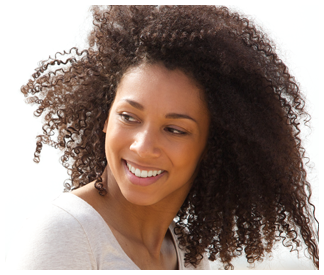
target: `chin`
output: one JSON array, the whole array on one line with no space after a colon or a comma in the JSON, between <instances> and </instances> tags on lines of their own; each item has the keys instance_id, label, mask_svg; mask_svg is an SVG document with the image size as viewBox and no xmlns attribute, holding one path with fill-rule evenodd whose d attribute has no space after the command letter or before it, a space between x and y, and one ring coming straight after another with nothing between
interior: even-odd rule
<instances>
[{"instance_id":1,"label":"chin","mask_svg":"<svg viewBox=\"0 0 324 275\"><path fill-rule=\"evenodd\" d=\"M154 196L150 194L145 194L141 192L136 192L128 190L124 192L122 190L122 194L127 201L132 204L140 206L148 206L153 205L160 201L161 199L162 198L157 198Z\"/></svg>"}]
</instances>

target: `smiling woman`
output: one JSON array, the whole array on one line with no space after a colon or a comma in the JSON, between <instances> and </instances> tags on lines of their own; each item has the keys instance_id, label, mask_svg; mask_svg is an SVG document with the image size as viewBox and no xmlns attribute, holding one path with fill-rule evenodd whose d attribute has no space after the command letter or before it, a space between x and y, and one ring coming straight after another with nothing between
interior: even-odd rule
<instances>
[{"instance_id":1,"label":"smiling woman","mask_svg":"<svg viewBox=\"0 0 324 275\"><path fill-rule=\"evenodd\" d=\"M193 181L194 174L206 145L209 123L209 117L206 104L200 97L201 91L193 80L179 70L170 71L161 64L156 65L144 64L125 73L117 89L117 94L110 109L109 118L106 122L105 128L106 136L106 156L109 166L122 194L128 201L138 205L151 205L159 202L165 205L176 203L175 210L180 208L190 189ZM157 171L157 177L146 177L151 172ZM134 174L126 168L128 163L135 171ZM109 183L108 188L114 188L112 179Z\"/></svg>"},{"instance_id":2,"label":"smiling woman","mask_svg":"<svg viewBox=\"0 0 324 275\"><path fill-rule=\"evenodd\" d=\"M80 52L74 47L63 61L57 56L41 63L31 79L21 90L29 103L37 104L36 116L44 115L43 135L38 136L34 161L39 162L43 144L49 144L63 151L62 163L68 170L71 176L64 193L51 204L44 215L32 220L21 235L11 263L15 268L26 269L209 269L209 261L221 261L226 269L233 268L232 260L244 253L249 264L262 260L278 241L293 251L305 247L314 264L318 269L318 230L310 198L311 190L304 167L304 149L301 144L299 124L309 119L299 87L275 52L273 44L266 35L245 18L223 7L205 6L93 6L94 27L89 37L89 49ZM56 140L51 139L55 131L58 135Z\"/></svg>"}]
</instances>

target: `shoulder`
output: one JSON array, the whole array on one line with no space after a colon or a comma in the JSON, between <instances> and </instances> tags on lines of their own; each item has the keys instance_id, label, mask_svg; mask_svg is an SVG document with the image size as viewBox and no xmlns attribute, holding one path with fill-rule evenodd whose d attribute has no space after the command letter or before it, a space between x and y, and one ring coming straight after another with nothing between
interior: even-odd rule
<instances>
[{"instance_id":1,"label":"shoulder","mask_svg":"<svg viewBox=\"0 0 324 275\"><path fill-rule=\"evenodd\" d=\"M14 245L11 250L12 256L9 255L9 259L8 264L15 269L92 269L95 261L93 255L87 232L84 226L87 216L87 211L78 211L78 209L83 208L82 204L74 195L68 194L63 194L57 199L23 223Z\"/></svg>"},{"instance_id":2,"label":"shoulder","mask_svg":"<svg viewBox=\"0 0 324 275\"><path fill-rule=\"evenodd\" d=\"M204 253L203 258L196 268L191 265L189 265L185 264L185 251L181 249L180 250L179 243L177 236L174 231L175 226L175 222L173 221L170 225L170 227L169 228L173 238L177 252L178 255L179 267L180 270L210 270L210 260L209 262L207 253Z\"/></svg>"}]
</instances>

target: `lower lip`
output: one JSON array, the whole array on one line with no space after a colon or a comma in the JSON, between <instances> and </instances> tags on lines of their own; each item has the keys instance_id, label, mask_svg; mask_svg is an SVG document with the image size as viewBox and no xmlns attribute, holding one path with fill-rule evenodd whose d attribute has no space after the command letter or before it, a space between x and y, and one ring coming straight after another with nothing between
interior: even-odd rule
<instances>
[{"instance_id":1,"label":"lower lip","mask_svg":"<svg viewBox=\"0 0 324 275\"><path fill-rule=\"evenodd\" d=\"M126 164L126 162L127 161L123 160L123 165L126 172L126 174L129 180L135 185L144 186L148 186L154 183L162 177L164 176L165 172L165 171L158 175L157 176L149 177L144 178L135 176L134 174L130 172Z\"/></svg>"}]
</instances>

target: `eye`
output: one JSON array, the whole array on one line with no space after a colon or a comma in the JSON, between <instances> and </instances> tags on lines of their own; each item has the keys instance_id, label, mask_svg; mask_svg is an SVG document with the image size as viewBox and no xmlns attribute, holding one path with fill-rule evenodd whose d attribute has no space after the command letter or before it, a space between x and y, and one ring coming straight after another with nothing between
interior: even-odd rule
<instances>
[{"instance_id":1,"label":"eye","mask_svg":"<svg viewBox=\"0 0 324 275\"><path fill-rule=\"evenodd\" d=\"M177 135L185 135L188 133L174 128L168 127L167 126L166 130L171 133Z\"/></svg>"},{"instance_id":2,"label":"eye","mask_svg":"<svg viewBox=\"0 0 324 275\"><path fill-rule=\"evenodd\" d=\"M120 114L119 115L123 121L133 123L131 122L136 122L134 123L138 122L138 120L131 116L127 114L122 113Z\"/></svg>"}]
</instances>

